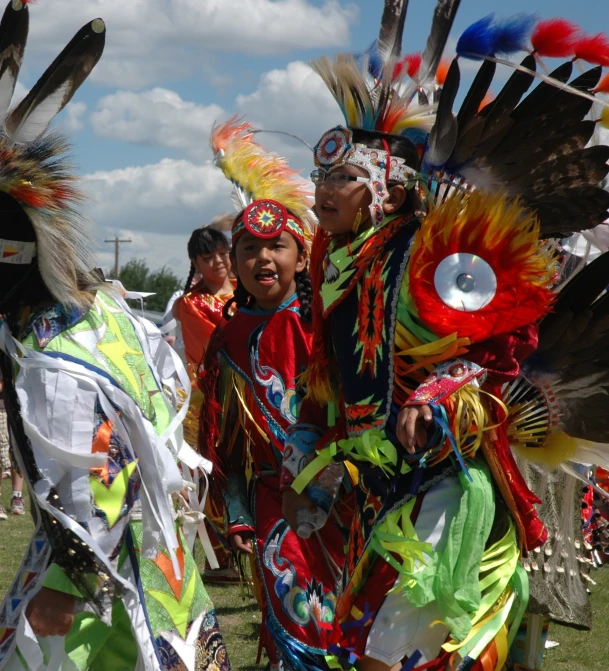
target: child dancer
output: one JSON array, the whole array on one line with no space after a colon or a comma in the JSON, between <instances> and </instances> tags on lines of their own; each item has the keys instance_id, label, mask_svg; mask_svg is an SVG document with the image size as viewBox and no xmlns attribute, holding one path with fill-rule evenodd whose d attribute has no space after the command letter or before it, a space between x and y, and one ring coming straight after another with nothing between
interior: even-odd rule
<instances>
[{"instance_id":1,"label":"child dancer","mask_svg":"<svg viewBox=\"0 0 609 671\"><path fill-rule=\"evenodd\" d=\"M173 304L173 316L180 322L189 372L192 378L196 378L196 372L203 361L204 354L214 329L222 320L222 312L225 304L233 296L233 283L231 282L230 245L225 235L210 225L195 230L190 237L187 248L191 265L183 296ZM198 274L201 279L192 287L193 277ZM195 435L192 442L197 441Z\"/></svg>"},{"instance_id":2,"label":"child dancer","mask_svg":"<svg viewBox=\"0 0 609 671\"><path fill-rule=\"evenodd\" d=\"M344 668L374 671L424 669L428 671L502 669L526 606L527 578L519 559L521 547L530 552L548 537L532 506L536 502L513 461L509 444L557 449L570 445L568 435L606 442L609 433L585 406L575 409L574 389L586 390L590 371L600 370L601 325L584 346L571 331L582 303L587 311L607 284L606 270L596 281L576 283L556 304L560 316L542 322L542 359L530 357L538 345L537 322L552 309L553 256L538 240L573 230L573 215L563 214L565 201L582 213L581 228L605 219L609 196L595 185L607 172L608 149L603 147L577 176L569 170L582 159L595 122L582 122L593 101L581 102L577 86L591 90L598 84L599 69L591 70L575 88L565 87L571 65L563 66L555 89L552 77L516 107L534 75L515 74L493 105L479 109L493 75L494 43L501 52L512 23L476 24L460 43L460 54L490 54L457 116L451 109L459 83L458 60L451 64L440 96L433 78L459 2L439 2L419 75L412 82L402 82L406 64L396 67L406 4L387 0L377 49L364 62L372 68L368 77L350 54L313 64L343 109L348 125L327 131L315 148L316 208L321 229L313 246L311 269L317 290L314 296L314 346L306 379L311 398L339 409L335 427L319 426L317 445L311 442L312 426L294 427L282 476L286 518L296 526L298 506L308 505L302 490L327 464L344 458L360 465L357 513L353 518L344 587L339 599L332 651ZM553 110L554 97L568 113L560 114L561 140L558 144L546 119L539 121L537 106ZM568 373L552 362L578 349ZM596 407L607 408L604 382L594 389ZM527 378L514 383L527 356ZM558 145L564 152L558 164L549 160ZM429 196L429 211L417 203L421 196ZM439 98L438 108L416 105ZM489 41L484 49L477 41L482 33ZM536 65L530 56L523 73ZM522 193L522 202L507 198Z\"/></svg>"},{"instance_id":3,"label":"child dancer","mask_svg":"<svg viewBox=\"0 0 609 671\"><path fill-rule=\"evenodd\" d=\"M214 131L213 146L217 153L223 148L221 164L227 174L243 154L256 153L264 164L263 199L253 201L237 216L233 229L232 265L238 281L234 299L225 306L226 323L216 330L208 351L204 383L207 398L202 414L202 436L225 476L224 490L228 539L233 550L255 557L255 572L262 593L260 600L264 621L262 639L274 669L283 659L291 668L303 670L324 668L327 630L332 628L336 598L336 585L344 558L341 531L334 519L323 532L306 541L295 534L282 518L278 476L288 428L297 420L302 393L296 380L308 364L311 341L311 287L307 269L308 204L300 184L285 179L292 174L279 159L266 155L251 139L248 126L234 127L230 122ZM269 193L284 195L282 201L268 198ZM237 181L251 193L243 177ZM251 182L261 184L248 172Z\"/></svg>"}]
</instances>

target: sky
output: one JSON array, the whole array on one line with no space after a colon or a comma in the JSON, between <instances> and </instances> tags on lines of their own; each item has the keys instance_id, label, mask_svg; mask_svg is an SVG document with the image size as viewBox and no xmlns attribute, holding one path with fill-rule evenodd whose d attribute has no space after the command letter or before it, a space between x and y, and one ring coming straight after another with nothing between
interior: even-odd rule
<instances>
[{"instance_id":1,"label":"sky","mask_svg":"<svg viewBox=\"0 0 609 671\"><path fill-rule=\"evenodd\" d=\"M184 279L188 271L186 244L193 229L210 221L216 214L232 211L229 183L212 163L208 137L213 124L239 114L259 128L295 133L313 145L324 130L343 122L338 107L306 62L321 55L365 49L377 35L383 0L40 0L30 8L30 38L15 98L23 95L81 26L99 16L107 25L107 42L102 60L68 106L55 120L55 125L69 135L74 146L73 154L88 200L84 210L95 228L99 265L106 270L113 266L113 246L103 241L116 235L133 241L121 247L121 264L132 258L144 258L152 269L167 266ZM541 18L561 16L577 21L586 31L609 30L609 0L584 0L578 3L565 0L462 0L446 55L450 55L460 33L472 22L491 12L534 12ZM435 4L434 0L410 0L403 43L404 52L419 51L424 47ZM282 136L261 133L257 138L264 146L288 158L292 166L308 175L312 167L310 153L303 145ZM463 79L473 76L477 65L467 62ZM499 71L495 92L508 74Z\"/></svg>"}]
</instances>

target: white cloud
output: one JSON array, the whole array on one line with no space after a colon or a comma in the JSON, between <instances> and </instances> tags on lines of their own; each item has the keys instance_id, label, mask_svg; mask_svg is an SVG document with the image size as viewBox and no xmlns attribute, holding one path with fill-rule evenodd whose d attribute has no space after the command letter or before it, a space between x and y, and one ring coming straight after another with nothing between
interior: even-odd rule
<instances>
[{"instance_id":1,"label":"white cloud","mask_svg":"<svg viewBox=\"0 0 609 671\"><path fill-rule=\"evenodd\" d=\"M281 130L299 134L310 143L315 143L323 131L343 121L338 106L320 77L306 64L300 61L291 62L285 69L275 69L262 75L257 89L253 94L237 96L237 108L242 113L247 114L247 118L258 126L266 129Z\"/></svg>"},{"instance_id":2,"label":"white cloud","mask_svg":"<svg viewBox=\"0 0 609 671\"><path fill-rule=\"evenodd\" d=\"M99 15L106 21L108 32L104 57L92 74L93 80L105 85L131 89L144 88L155 82L184 76L193 72L206 73L204 62L211 52L232 52L263 55L294 52L301 49L338 47L348 44L350 25L358 14L356 6L335 0L327 0L320 6L311 5L307 0L169 0L98 0L94 3L72 0L55 0L32 7L31 36L28 54L44 53L46 58L59 52L79 27Z\"/></svg>"},{"instance_id":3,"label":"white cloud","mask_svg":"<svg viewBox=\"0 0 609 671\"><path fill-rule=\"evenodd\" d=\"M216 214L233 210L230 198L230 185L219 170L209 162L199 165L186 160L164 159L156 164L93 173L85 176L82 187L90 199L84 211L95 224L99 250L99 264L108 269L112 264L112 249L102 241L107 237L127 234L135 241L124 247L124 261L134 256L145 258L152 269L166 264L175 268L178 275L183 274L180 268L185 261L186 244L192 230L213 218Z\"/></svg>"},{"instance_id":4,"label":"white cloud","mask_svg":"<svg viewBox=\"0 0 609 671\"><path fill-rule=\"evenodd\" d=\"M202 105L183 100L176 92L161 87L145 91L119 91L100 99L90 118L94 132L99 136L127 142L165 147L183 151L200 160L209 158L209 134L214 122L226 119L231 114L216 104ZM285 69L273 70L262 75L255 92L237 97L235 111L260 129L293 133L313 145L324 131L342 121L342 116L336 103L319 77L302 61L291 62ZM278 134L262 133L256 138L264 147L287 157L295 168L309 170L311 163L311 152L296 140Z\"/></svg>"},{"instance_id":5,"label":"white cloud","mask_svg":"<svg viewBox=\"0 0 609 671\"><path fill-rule=\"evenodd\" d=\"M224 116L224 110L216 104L205 106L185 101L175 92L162 88L142 92L120 91L102 98L98 101L96 109L91 116L91 122L95 133L99 136L132 143L161 146L182 150L199 155L209 154L208 145L209 134L214 122Z\"/></svg>"},{"instance_id":6,"label":"white cloud","mask_svg":"<svg viewBox=\"0 0 609 671\"><path fill-rule=\"evenodd\" d=\"M69 134L73 134L83 129L85 125L83 118L87 110L87 105L82 102L70 102L64 110L58 123L54 126Z\"/></svg>"},{"instance_id":7,"label":"white cloud","mask_svg":"<svg viewBox=\"0 0 609 671\"><path fill-rule=\"evenodd\" d=\"M196 227L230 205L230 188L222 173L209 162L199 165L186 160L163 159L159 163L92 173L84 176L82 186L89 198L87 214L102 227L117 229L126 228L143 232L190 232Z\"/></svg>"}]
</instances>

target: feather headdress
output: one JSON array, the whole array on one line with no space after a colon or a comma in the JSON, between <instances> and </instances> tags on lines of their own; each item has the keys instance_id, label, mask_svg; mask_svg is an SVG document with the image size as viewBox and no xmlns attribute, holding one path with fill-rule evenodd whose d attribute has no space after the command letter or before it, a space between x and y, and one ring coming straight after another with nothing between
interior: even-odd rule
<instances>
[{"instance_id":1,"label":"feather headdress","mask_svg":"<svg viewBox=\"0 0 609 671\"><path fill-rule=\"evenodd\" d=\"M298 171L291 169L286 160L265 150L261 145L254 141L253 126L234 117L230 120L213 128L210 139L215 162L234 186L233 201L238 212L245 209L255 201L274 201L281 204L301 221L303 226L305 242L308 248L312 241L316 224L315 218L311 210L313 203L312 185L300 177Z\"/></svg>"},{"instance_id":2,"label":"feather headdress","mask_svg":"<svg viewBox=\"0 0 609 671\"><path fill-rule=\"evenodd\" d=\"M365 54L358 57L352 54L340 54L334 60L324 57L310 63L313 70L319 74L340 106L348 127L397 135L407 134L411 131L429 133L435 122L434 94L437 88L435 78L441 58L460 0L440 0L436 6L431 31L423 54L409 54L401 59L402 33L408 4L407 0L386 2L378 39Z\"/></svg>"},{"instance_id":3,"label":"feather headdress","mask_svg":"<svg viewBox=\"0 0 609 671\"><path fill-rule=\"evenodd\" d=\"M23 1L13 0L7 5L0 26L0 190L11 196L21 205L31 221L36 235L38 265L45 285L56 300L67 305L84 306L87 300L86 288L97 284L97 277L91 272L94 265L86 222L75 209L82 199L71 166L67 160L68 143L61 135L47 131L50 122L65 107L101 57L105 41L105 23L100 19L95 19L80 30L46 71L24 99L13 110L9 109L22 61L29 28L29 9Z\"/></svg>"}]
</instances>

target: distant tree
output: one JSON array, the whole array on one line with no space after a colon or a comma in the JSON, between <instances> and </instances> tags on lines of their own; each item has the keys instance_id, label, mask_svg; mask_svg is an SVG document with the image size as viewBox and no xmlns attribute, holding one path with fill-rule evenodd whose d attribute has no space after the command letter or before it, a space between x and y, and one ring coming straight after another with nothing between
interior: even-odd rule
<instances>
[{"instance_id":1,"label":"distant tree","mask_svg":"<svg viewBox=\"0 0 609 671\"><path fill-rule=\"evenodd\" d=\"M177 277L173 271L164 266L160 270L151 271L143 259L130 259L120 270L120 281L126 289L131 291L152 292L156 294L144 300L146 309L159 312L164 312L167 303L172 294L183 287L184 281ZM109 273L108 278L113 279L113 273Z\"/></svg>"}]
</instances>

